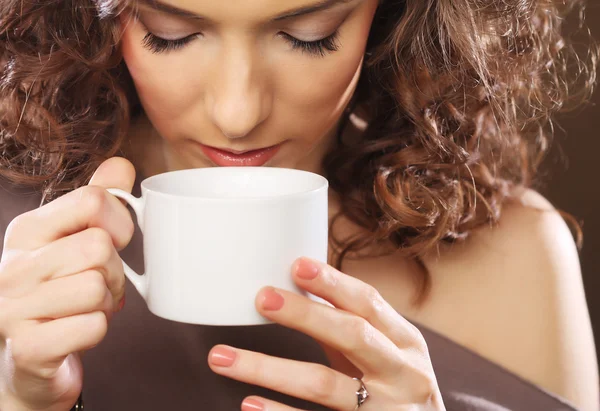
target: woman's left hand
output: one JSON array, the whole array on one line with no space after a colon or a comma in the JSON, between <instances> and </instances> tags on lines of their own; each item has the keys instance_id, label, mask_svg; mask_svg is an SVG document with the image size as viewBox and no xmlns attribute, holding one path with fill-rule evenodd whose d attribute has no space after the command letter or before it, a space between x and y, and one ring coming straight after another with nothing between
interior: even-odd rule
<instances>
[{"instance_id":1,"label":"woman's left hand","mask_svg":"<svg viewBox=\"0 0 600 411\"><path fill-rule=\"evenodd\" d=\"M420 332L389 305L374 288L325 264L303 258L294 265L293 276L299 287L330 302L335 308L309 299L298 294L268 287L260 291L256 300L257 308L262 315L275 322L306 334L341 354L353 367L357 375L352 375L348 362L332 361L333 369L322 365L283 359L221 345L214 347L209 354L209 363L212 370L220 375L310 401L339 411L361 411L428 410L445 410L424 339ZM296 409L264 398L251 397L244 400L242 410L289 411ZM351 377L361 377L369 395L363 405L358 407L358 394L361 383Z\"/></svg>"}]
</instances>

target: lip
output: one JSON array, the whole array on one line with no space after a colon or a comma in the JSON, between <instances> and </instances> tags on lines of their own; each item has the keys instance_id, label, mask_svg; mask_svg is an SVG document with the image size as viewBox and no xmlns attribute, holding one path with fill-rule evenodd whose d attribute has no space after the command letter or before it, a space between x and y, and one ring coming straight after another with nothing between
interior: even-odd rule
<instances>
[{"instance_id":1,"label":"lip","mask_svg":"<svg viewBox=\"0 0 600 411\"><path fill-rule=\"evenodd\" d=\"M251 150L234 150L217 148L200 144L200 146L205 155L214 163L219 166L227 167L228 166L263 166L276 155L282 144L264 148Z\"/></svg>"}]
</instances>

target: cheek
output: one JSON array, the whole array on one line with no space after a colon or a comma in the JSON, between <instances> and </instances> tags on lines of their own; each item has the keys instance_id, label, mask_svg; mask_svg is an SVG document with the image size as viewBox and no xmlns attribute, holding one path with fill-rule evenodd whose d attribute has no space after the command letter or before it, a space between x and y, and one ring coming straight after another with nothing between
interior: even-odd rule
<instances>
[{"instance_id":1,"label":"cheek","mask_svg":"<svg viewBox=\"0 0 600 411\"><path fill-rule=\"evenodd\" d=\"M328 64L318 63L318 67L304 70L298 67L289 70L281 74L281 85L282 94L287 102L303 112L318 113L320 117L334 114L342 109L349 100L356 85L362 64L363 54L353 51L332 59Z\"/></svg>"},{"instance_id":2,"label":"cheek","mask_svg":"<svg viewBox=\"0 0 600 411\"><path fill-rule=\"evenodd\" d=\"M179 58L153 54L144 48L141 41L146 33L138 25L133 23L123 32L122 43L123 58L134 81L137 92L147 114L156 126L168 127L174 118L185 114L185 108L192 106L194 101L199 99L198 93L201 88L194 85L190 80L200 77L190 73L191 68L198 68L188 60Z\"/></svg>"},{"instance_id":3,"label":"cheek","mask_svg":"<svg viewBox=\"0 0 600 411\"><path fill-rule=\"evenodd\" d=\"M301 122L301 127L304 131L311 130L316 137L325 129L332 126L336 122L351 99L356 88L362 67L366 42L370 26L370 21L361 21L354 27L348 29L345 36L341 38L340 50L322 59L311 60L307 57L307 63L303 65L283 66L278 75L278 89L280 93L278 100L287 107L293 107L293 111L297 116L297 121ZM310 134L302 132L306 136Z\"/></svg>"}]
</instances>

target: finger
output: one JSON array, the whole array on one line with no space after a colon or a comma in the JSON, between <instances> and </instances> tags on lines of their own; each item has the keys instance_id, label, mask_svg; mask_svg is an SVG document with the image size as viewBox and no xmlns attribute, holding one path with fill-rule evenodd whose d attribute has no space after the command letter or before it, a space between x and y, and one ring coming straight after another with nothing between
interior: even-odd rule
<instances>
[{"instance_id":1,"label":"finger","mask_svg":"<svg viewBox=\"0 0 600 411\"><path fill-rule=\"evenodd\" d=\"M43 283L32 293L14 301L18 306L16 311L22 313L25 320L41 320L45 321L98 311L102 311L109 316L115 308L112 296L105 283L103 275L97 271L89 271L75 275L61 278Z\"/></svg>"},{"instance_id":2,"label":"finger","mask_svg":"<svg viewBox=\"0 0 600 411\"><path fill-rule=\"evenodd\" d=\"M131 192L135 179L136 172L132 163L126 159L121 157L114 157L107 160L100 165L92 177L88 185L101 187L105 189L116 188L123 190L127 192ZM117 199L119 201L124 205L126 205L125 200Z\"/></svg>"},{"instance_id":3,"label":"finger","mask_svg":"<svg viewBox=\"0 0 600 411\"><path fill-rule=\"evenodd\" d=\"M417 328L402 316L388 303L384 299L375 288L351 276L344 274L324 263L306 258L297 259L292 270L294 279L299 286L309 292L324 299L340 309L347 311L365 319L390 339L398 346L402 348L417 347L422 348L425 342L421 334Z\"/></svg>"},{"instance_id":4,"label":"finger","mask_svg":"<svg viewBox=\"0 0 600 411\"><path fill-rule=\"evenodd\" d=\"M109 233L117 249L122 249L127 245L133 234L133 223L130 213L122 203L103 188L95 185L82 187L57 199L49 204L21 215L10 223L5 236L5 249L35 250L60 238L91 227L100 227ZM108 186L130 190L134 180L134 175L131 164L125 160L115 160L111 159L101 165L95 176L94 184L99 183Z\"/></svg>"},{"instance_id":5,"label":"finger","mask_svg":"<svg viewBox=\"0 0 600 411\"><path fill-rule=\"evenodd\" d=\"M25 331L19 331L11 338L7 340L7 352L12 357L12 361L19 370L45 378L57 370L69 354L91 349L101 342L107 331L107 318L102 311L93 312L59 319L39 324L35 324L25 327Z\"/></svg>"},{"instance_id":6,"label":"finger","mask_svg":"<svg viewBox=\"0 0 600 411\"><path fill-rule=\"evenodd\" d=\"M398 348L384 335L364 319L355 315L309 299L293 292L267 287L259 292L256 301L258 311L267 318L282 325L299 331L339 351L346 356L348 360L364 373L374 375L385 375L397 373L401 362L398 356Z\"/></svg>"},{"instance_id":7,"label":"finger","mask_svg":"<svg viewBox=\"0 0 600 411\"><path fill-rule=\"evenodd\" d=\"M243 411L302 411L300 409L288 406L262 397L252 396L253 397L248 397L243 401L241 409Z\"/></svg>"},{"instance_id":8,"label":"finger","mask_svg":"<svg viewBox=\"0 0 600 411\"><path fill-rule=\"evenodd\" d=\"M105 285L113 296L115 309L124 296L126 284L122 260L114 246L110 234L100 228L91 228L61 239L46 246L41 252L45 258L39 258L43 261L53 261L48 265L55 268L51 271L47 271L45 279L53 279L71 275L89 270L94 270L103 274ZM67 259L65 253L71 250Z\"/></svg>"},{"instance_id":9,"label":"finger","mask_svg":"<svg viewBox=\"0 0 600 411\"><path fill-rule=\"evenodd\" d=\"M41 280L55 279L89 270L97 270L103 274L105 283L117 303L124 294L125 286L125 279L122 261L113 243L109 233L99 228L91 228L86 230L58 240L36 252L40 261L44 261L48 268Z\"/></svg>"},{"instance_id":10,"label":"finger","mask_svg":"<svg viewBox=\"0 0 600 411\"><path fill-rule=\"evenodd\" d=\"M103 162L97 169L90 180L89 185L98 186L106 189L111 188L118 188L129 192L132 190L135 179L135 169L132 163L126 159L121 157L113 157Z\"/></svg>"},{"instance_id":11,"label":"finger","mask_svg":"<svg viewBox=\"0 0 600 411\"><path fill-rule=\"evenodd\" d=\"M125 278L122 262L113 244L109 233L100 228L91 228L60 239L32 252L25 253L15 258L7 268L10 274L5 277L13 279L9 287L8 280L2 282L4 290L2 295L14 298L24 295L39 284L45 281L79 273L84 271L93 270L98 271L103 274L106 285L114 297L115 305L121 300L125 291Z\"/></svg>"},{"instance_id":12,"label":"finger","mask_svg":"<svg viewBox=\"0 0 600 411\"><path fill-rule=\"evenodd\" d=\"M357 391L357 382L345 375L323 365L303 362L269 356L258 353L220 345L213 348L209 354L209 364L212 370L221 375L246 383L256 385L326 406L338 410L352 409L356 404L356 397L352 395Z\"/></svg>"}]
</instances>

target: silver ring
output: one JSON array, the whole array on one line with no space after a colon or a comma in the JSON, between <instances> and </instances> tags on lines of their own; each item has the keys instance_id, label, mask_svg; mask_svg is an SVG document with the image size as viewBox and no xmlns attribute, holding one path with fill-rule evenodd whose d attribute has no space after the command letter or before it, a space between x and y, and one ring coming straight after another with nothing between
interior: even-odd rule
<instances>
[{"instance_id":1,"label":"silver ring","mask_svg":"<svg viewBox=\"0 0 600 411\"><path fill-rule=\"evenodd\" d=\"M360 388L356 391L357 400L357 404L354 410L355 411L359 409L366 401L369 397L369 394L364 383L361 379L357 378L353 378L353 380L357 380L360 384Z\"/></svg>"}]
</instances>

